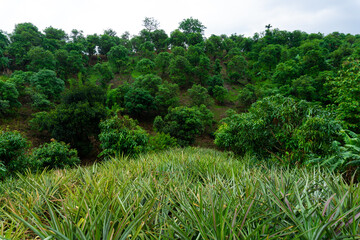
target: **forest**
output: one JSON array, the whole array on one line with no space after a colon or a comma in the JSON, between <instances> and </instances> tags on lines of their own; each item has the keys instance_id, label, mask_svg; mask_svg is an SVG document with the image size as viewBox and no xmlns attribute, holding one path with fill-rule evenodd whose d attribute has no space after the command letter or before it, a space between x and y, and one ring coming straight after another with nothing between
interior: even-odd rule
<instances>
[{"instance_id":1,"label":"forest","mask_svg":"<svg viewBox=\"0 0 360 240\"><path fill-rule=\"evenodd\" d=\"M360 235L360 105L360 36L335 32L328 34L281 30L268 25L251 37L237 34L205 37L206 27L196 18L183 19L168 36L156 19L145 17L142 29L136 36L126 32L120 35L109 28L101 34L84 35L82 31L74 28L69 35L63 30L50 26L41 31L31 23L18 23L11 34L0 30L0 197L0 238L9 239L210 239L358 239Z\"/></svg>"}]
</instances>

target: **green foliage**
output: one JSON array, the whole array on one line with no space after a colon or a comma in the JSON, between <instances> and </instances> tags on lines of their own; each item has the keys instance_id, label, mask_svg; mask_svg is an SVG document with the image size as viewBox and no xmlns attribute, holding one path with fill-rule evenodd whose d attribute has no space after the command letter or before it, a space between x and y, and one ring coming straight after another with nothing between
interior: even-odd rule
<instances>
[{"instance_id":1,"label":"green foliage","mask_svg":"<svg viewBox=\"0 0 360 240\"><path fill-rule=\"evenodd\" d=\"M27 139L23 137L22 134L16 131L7 131L9 130L4 131L0 130L0 163L2 163L3 173L3 177L5 172L7 175L12 173L16 171L24 171L27 166L27 159L25 155L28 145Z\"/></svg>"},{"instance_id":2,"label":"green foliage","mask_svg":"<svg viewBox=\"0 0 360 240\"><path fill-rule=\"evenodd\" d=\"M101 143L101 147L103 150L99 156L107 157L122 154L129 155L137 154L146 150L148 143L148 135L145 130L138 126L136 121L132 119L127 116L119 117L115 116L100 123L100 127L101 131L99 135L99 139Z\"/></svg>"},{"instance_id":3,"label":"green foliage","mask_svg":"<svg viewBox=\"0 0 360 240\"><path fill-rule=\"evenodd\" d=\"M23 94L25 87L30 85L30 80L34 73L29 71L24 72L24 71L19 70L12 73L12 74L10 77L9 82L14 83L17 90L18 90L20 94Z\"/></svg>"},{"instance_id":4,"label":"green foliage","mask_svg":"<svg viewBox=\"0 0 360 240\"><path fill-rule=\"evenodd\" d=\"M61 92L63 92L65 88L65 84L64 81L56 77L56 73L54 71L48 70L40 70L40 71L32 76L30 80L32 86L34 86L39 92L44 94L50 99L55 99L59 98Z\"/></svg>"},{"instance_id":5,"label":"green foliage","mask_svg":"<svg viewBox=\"0 0 360 240\"><path fill-rule=\"evenodd\" d=\"M178 140L179 145L184 146L191 144L195 141L195 137L203 133L205 129L206 125L211 124L213 116L211 112L204 106L198 107L193 107L191 108L183 106L169 109L168 113L163 119L161 116L157 116L154 121L154 127L157 132L162 132L170 135Z\"/></svg>"},{"instance_id":6,"label":"green foliage","mask_svg":"<svg viewBox=\"0 0 360 240\"><path fill-rule=\"evenodd\" d=\"M350 131L341 131L340 133L342 137L342 142L334 141L332 144L334 151L331 155L327 156L310 159L307 163L312 165L315 164L320 164L321 166L325 166L329 168L333 171L338 171L336 172L345 173L349 177L353 177L352 174L356 173L357 177L359 177L358 171L360 167L360 139L358 135Z\"/></svg>"},{"instance_id":7,"label":"green foliage","mask_svg":"<svg viewBox=\"0 0 360 240\"><path fill-rule=\"evenodd\" d=\"M18 100L19 94L14 84L10 82L0 80L0 114L6 114L10 112L15 108L21 106L20 102Z\"/></svg>"},{"instance_id":8,"label":"green foliage","mask_svg":"<svg viewBox=\"0 0 360 240\"><path fill-rule=\"evenodd\" d=\"M149 59L145 58L144 58L137 62L136 66L136 70L142 74L149 74L153 72L155 68L155 63Z\"/></svg>"},{"instance_id":9,"label":"green foliage","mask_svg":"<svg viewBox=\"0 0 360 240\"><path fill-rule=\"evenodd\" d=\"M149 148L153 151L160 151L172 148L175 148L179 146L177 142L176 138L171 137L169 134L166 134L162 132L160 133L156 133L156 135L155 136L151 136L149 140Z\"/></svg>"},{"instance_id":10,"label":"green foliage","mask_svg":"<svg viewBox=\"0 0 360 240\"><path fill-rule=\"evenodd\" d=\"M247 113L239 114L233 114L224 120L222 125L217 129L215 142L218 146L229 149L237 153L242 154L248 152L262 156L275 158L285 164L304 161L311 155L325 156L332 153L332 142L339 139L339 133L342 128L339 122L335 120L332 114L306 101L297 101L279 95L265 98L253 104Z\"/></svg>"},{"instance_id":11,"label":"green foliage","mask_svg":"<svg viewBox=\"0 0 360 240\"><path fill-rule=\"evenodd\" d=\"M244 109L246 109L250 107L251 105L252 104L257 101L258 97L256 93L256 88L255 86L251 84L247 84L245 87L240 90L238 95L237 98L238 102L238 106Z\"/></svg>"},{"instance_id":12,"label":"green foliage","mask_svg":"<svg viewBox=\"0 0 360 240\"><path fill-rule=\"evenodd\" d=\"M150 111L155 109L156 107L154 103L155 100L148 90L141 88L130 88L128 92L125 95L124 100L124 104L126 111L130 114L134 116L142 116Z\"/></svg>"},{"instance_id":13,"label":"green foliage","mask_svg":"<svg viewBox=\"0 0 360 240\"><path fill-rule=\"evenodd\" d=\"M179 87L178 85L174 83L170 83L166 81L165 81L160 85L158 87L158 91L155 96L155 104L157 109L160 114L166 113L169 107L177 107L179 104Z\"/></svg>"},{"instance_id":14,"label":"green foliage","mask_svg":"<svg viewBox=\"0 0 360 240\"><path fill-rule=\"evenodd\" d=\"M153 96L155 96L159 89L159 85L162 84L162 80L160 77L153 74L146 74L148 75L143 75L137 78L134 83L134 87L137 88L142 88L148 91Z\"/></svg>"},{"instance_id":15,"label":"green foliage","mask_svg":"<svg viewBox=\"0 0 360 240\"><path fill-rule=\"evenodd\" d=\"M242 80L246 78L247 70L248 65L246 60L243 56L239 55L235 56L227 63L227 73L230 80L236 82L240 80Z\"/></svg>"},{"instance_id":16,"label":"green foliage","mask_svg":"<svg viewBox=\"0 0 360 240\"><path fill-rule=\"evenodd\" d=\"M220 86L223 87L224 81L221 76L222 75L215 75L211 77L210 77L208 81L207 82L208 87L208 91L210 95L213 95L213 91L216 86Z\"/></svg>"},{"instance_id":17,"label":"green foliage","mask_svg":"<svg viewBox=\"0 0 360 240\"><path fill-rule=\"evenodd\" d=\"M194 33L198 33L203 34L206 28L198 19L194 19L192 17L185 19L179 23L179 29L180 29L186 34Z\"/></svg>"},{"instance_id":18,"label":"green foliage","mask_svg":"<svg viewBox=\"0 0 360 240\"><path fill-rule=\"evenodd\" d=\"M177 56L171 60L170 63L169 67L170 77L172 81L182 87L188 86L192 81L191 76L192 70L191 65L187 59L185 57L181 56Z\"/></svg>"},{"instance_id":19,"label":"green foliage","mask_svg":"<svg viewBox=\"0 0 360 240\"><path fill-rule=\"evenodd\" d=\"M49 143L46 143L37 148L33 149L32 155L30 159L30 163L32 164L35 169L41 170L45 168L55 168L57 169L75 165L80 164L80 160L77 155L77 151L69 148L71 147L63 142L59 142L55 140Z\"/></svg>"},{"instance_id":20,"label":"green foliage","mask_svg":"<svg viewBox=\"0 0 360 240\"><path fill-rule=\"evenodd\" d=\"M212 99L208 93L208 90L200 85L196 84L194 84L187 92L190 97L191 101L191 106L199 106L203 104L207 106L214 104Z\"/></svg>"},{"instance_id":21,"label":"green foliage","mask_svg":"<svg viewBox=\"0 0 360 240\"><path fill-rule=\"evenodd\" d=\"M130 53L128 49L123 46L113 46L107 54L109 62L115 67L117 71L123 72L128 64L129 59L129 55Z\"/></svg>"},{"instance_id":22,"label":"green foliage","mask_svg":"<svg viewBox=\"0 0 360 240\"><path fill-rule=\"evenodd\" d=\"M169 73L169 70L168 70L172 56L170 53L166 52L162 52L158 54L155 59L155 65L158 70L162 76Z\"/></svg>"},{"instance_id":23,"label":"green foliage","mask_svg":"<svg viewBox=\"0 0 360 240\"><path fill-rule=\"evenodd\" d=\"M272 76L272 81L277 84L282 85L291 83L291 80L296 79L300 74L300 70L301 70L298 63L293 60L292 60L287 61L282 63L279 63L276 67L273 75Z\"/></svg>"},{"instance_id":24,"label":"green foliage","mask_svg":"<svg viewBox=\"0 0 360 240\"><path fill-rule=\"evenodd\" d=\"M360 63L356 60L348 61L350 62L345 63L340 71L339 71L337 76L330 79L329 85L332 87L331 92L331 97L336 105L336 112L340 120L344 121L345 126L349 128L349 129L358 133L360 132L360 124L359 126L360 118Z\"/></svg>"},{"instance_id":25,"label":"green foliage","mask_svg":"<svg viewBox=\"0 0 360 240\"><path fill-rule=\"evenodd\" d=\"M27 56L30 62L27 66L28 70L36 72L43 69L54 70L55 68L55 58L53 54L48 50L46 50L41 47L32 47L27 54Z\"/></svg>"},{"instance_id":26,"label":"green foliage","mask_svg":"<svg viewBox=\"0 0 360 240\"><path fill-rule=\"evenodd\" d=\"M225 87L216 85L213 89L213 95L216 100L221 104L223 104L225 100L226 100L228 95L228 91Z\"/></svg>"},{"instance_id":27,"label":"green foliage","mask_svg":"<svg viewBox=\"0 0 360 240\"><path fill-rule=\"evenodd\" d=\"M105 93L103 89L97 86L91 85L83 85L70 89L63 97L61 104L57 105L55 109L49 112L41 112L34 114L34 117L31 122L32 127L42 131L47 130L51 136L57 140L63 141L69 143L78 150L81 155L85 155L88 154L92 146L90 137L98 134L99 130L98 125L101 119L105 118L107 114L104 104L106 99Z\"/></svg>"},{"instance_id":28,"label":"green foliage","mask_svg":"<svg viewBox=\"0 0 360 240\"><path fill-rule=\"evenodd\" d=\"M261 166L253 167L250 163L255 160L249 157L238 159L229 154L209 149L193 148L186 148L145 154L132 158L121 156L115 159L85 167L67 170L59 170L21 176L16 182L10 179L0 183L0 188L3 204L0 213L2 224L1 233L5 238L28 239L38 238L69 239L137 239L141 238L158 239L282 239L356 239L360 233L359 222L360 189L356 183L346 183L341 176L316 168L310 170L302 168L293 169Z\"/></svg>"},{"instance_id":29,"label":"green foliage","mask_svg":"<svg viewBox=\"0 0 360 240\"><path fill-rule=\"evenodd\" d=\"M108 63L96 63L98 64L94 65L94 70L98 73L99 77L99 81L102 86L106 86L114 77L114 75L111 70Z\"/></svg>"},{"instance_id":30,"label":"green foliage","mask_svg":"<svg viewBox=\"0 0 360 240\"><path fill-rule=\"evenodd\" d=\"M52 105L52 104L47 98L47 96L41 93L33 93L32 98L33 102L31 106L39 110L49 110L49 109Z\"/></svg>"}]
</instances>

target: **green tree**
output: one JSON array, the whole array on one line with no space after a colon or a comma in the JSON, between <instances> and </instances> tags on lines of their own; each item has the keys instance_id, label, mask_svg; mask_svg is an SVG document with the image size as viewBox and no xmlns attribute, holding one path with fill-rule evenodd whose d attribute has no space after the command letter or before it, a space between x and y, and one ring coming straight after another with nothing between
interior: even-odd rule
<instances>
[{"instance_id":1,"label":"green tree","mask_svg":"<svg viewBox=\"0 0 360 240\"><path fill-rule=\"evenodd\" d=\"M107 111L104 106L106 98L105 92L101 87L94 85L80 85L69 90L63 95L62 102L56 108L49 112L42 112L36 113L31 121L32 127L41 131L46 130L51 136L57 140L66 142L78 150L80 155L88 155L92 147L91 138L98 135L99 131L98 125L101 119L104 119L107 115Z\"/></svg>"},{"instance_id":2,"label":"green tree","mask_svg":"<svg viewBox=\"0 0 360 240\"><path fill-rule=\"evenodd\" d=\"M155 110L156 107L154 103L155 99L154 98L150 93L149 91L142 88L130 88L130 90L125 94L124 101L124 105L126 110L130 115L135 116L143 116L149 113L150 111Z\"/></svg>"},{"instance_id":3,"label":"green tree","mask_svg":"<svg viewBox=\"0 0 360 240\"><path fill-rule=\"evenodd\" d=\"M189 85L192 81L191 75L192 71L191 65L187 59L185 57L181 56L177 56L171 60L169 67L170 77L173 82L177 83L180 87L184 87Z\"/></svg>"},{"instance_id":4,"label":"green tree","mask_svg":"<svg viewBox=\"0 0 360 240\"><path fill-rule=\"evenodd\" d=\"M0 115L3 115L11 112L14 108L22 106L18 100L19 94L16 88L14 83L9 82L0 80Z\"/></svg>"},{"instance_id":5,"label":"green tree","mask_svg":"<svg viewBox=\"0 0 360 240\"><path fill-rule=\"evenodd\" d=\"M53 54L48 50L43 49L42 47L32 47L27 54L27 56L30 62L27 66L28 71L32 71L36 72L42 69L56 70L55 69L55 58Z\"/></svg>"},{"instance_id":6,"label":"green tree","mask_svg":"<svg viewBox=\"0 0 360 240\"><path fill-rule=\"evenodd\" d=\"M168 73L169 75L169 70L168 70L172 56L170 53L166 52L162 52L158 54L155 59L155 65L161 75L162 76L166 76Z\"/></svg>"},{"instance_id":7,"label":"green tree","mask_svg":"<svg viewBox=\"0 0 360 240\"><path fill-rule=\"evenodd\" d=\"M149 74L153 72L155 68L155 63L149 59L145 58L144 58L137 62L136 66L136 70L142 74Z\"/></svg>"},{"instance_id":8,"label":"green tree","mask_svg":"<svg viewBox=\"0 0 360 240\"><path fill-rule=\"evenodd\" d=\"M233 113L228 118L224 119L223 123L215 133L215 143L219 146L233 151L239 154L244 154L248 152L270 158L276 159L286 165L297 162L301 163L313 156L325 156L332 153L332 142L339 139L339 133L342 128L341 124L336 120L334 115L311 103L304 101L297 102L291 98L287 98L280 95L277 95L260 100L253 104L247 113L237 114Z\"/></svg>"},{"instance_id":9,"label":"green tree","mask_svg":"<svg viewBox=\"0 0 360 240\"><path fill-rule=\"evenodd\" d=\"M199 33L203 34L206 28L198 19L194 19L191 17L186 19L185 19L179 23L179 29L183 31L186 34L195 33Z\"/></svg>"},{"instance_id":10,"label":"green tree","mask_svg":"<svg viewBox=\"0 0 360 240\"><path fill-rule=\"evenodd\" d=\"M146 150L148 145L149 137L145 130L138 126L136 121L128 117L129 116L119 117L115 116L100 123L100 127L101 131L99 135L99 139L101 143L101 148L104 150L98 155L106 157L110 156L114 156L118 154L122 154L131 155L140 153Z\"/></svg>"},{"instance_id":11,"label":"green tree","mask_svg":"<svg viewBox=\"0 0 360 240\"><path fill-rule=\"evenodd\" d=\"M177 139L179 144L182 146L186 146L193 143L195 141L195 137L203 133L205 129L205 127L212 118L213 116L209 110L208 111L204 105L202 109L195 107L190 108L182 106L180 107L172 108L164 118L157 116L154 121L154 127L156 131L166 133L173 137Z\"/></svg>"},{"instance_id":12,"label":"green tree","mask_svg":"<svg viewBox=\"0 0 360 240\"><path fill-rule=\"evenodd\" d=\"M118 71L123 72L128 64L129 59L129 55L130 53L128 49L123 46L115 46L111 48L107 55L110 63L111 64L115 67Z\"/></svg>"},{"instance_id":13,"label":"green tree","mask_svg":"<svg viewBox=\"0 0 360 240\"><path fill-rule=\"evenodd\" d=\"M336 108L335 109L340 120L344 121L345 126L349 128L349 129L358 133L360 132L360 68L360 64L358 60L350 60L346 63L344 63L341 69L335 77L331 78L328 84L331 88L330 92L331 94L331 98L335 104Z\"/></svg>"},{"instance_id":14,"label":"green tree","mask_svg":"<svg viewBox=\"0 0 360 240\"><path fill-rule=\"evenodd\" d=\"M32 166L36 169L41 170L45 168L57 168L55 169L63 168L69 166L74 166L80 164L80 160L77 155L77 151L69 148L71 147L63 142L59 142L55 140L49 143L46 143L34 149L31 155L30 162Z\"/></svg>"},{"instance_id":15,"label":"green tree","mask_svg":"<svg viewBox=\"0 0 360 240\"><path fill-rule=\"evenodd\" d=\"M212 99L208 93L208 90L200 85L196 84L194 84L187 92L190 97L191 101L191 106L199 106L203 104L204 105L208 106L212 104L214 104L213 103Z\"/></svg>"},{"instance_id":16,"label":"green tree","mask_svg":"<svg viewBox=\"0 0 360 240\"><path fill-rule=\"evenodd\" d=\"M48 70L42 70L32 76L30 80L32 86L33 86L40 92L44 94L50 99L57 99L60 95L60 93L64 91L65 87L65 85L64 81L56 77L56 73L54 71Z\"/></svg>"},{"instance_id":17,"label":"green tree","mask_svg":"<svg viewBox=\"0 0 360 240\"><path fill-rule=\"evenodd\" d=\"M0 172L0 176L5 176L10 174L16 171L23 171L26 169L27 165L26 151L29 145L27 139L20 133L16 131L4 131L0 130L0 163L2 163L5 168L5 173L4 171Z\"/></svg>"},{"instance_id":18,"label":"green tree","mask_svg":"<svg viewBox=\"0 0 360 240\"><path fill-rule=\"evenodd\" d=\"M160 24L157 20L152 17L145 17L145 19L143 21L143 25L146 29L147 31L152 32L158 29L160 25Z\"/></svg>"}]
</instances>

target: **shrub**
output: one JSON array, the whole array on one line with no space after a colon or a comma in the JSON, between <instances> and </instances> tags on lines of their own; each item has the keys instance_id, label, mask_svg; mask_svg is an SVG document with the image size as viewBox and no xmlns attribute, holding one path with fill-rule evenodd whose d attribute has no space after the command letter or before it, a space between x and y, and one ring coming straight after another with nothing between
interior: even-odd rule
<instances>
[{"instance_id":1,"label":"shrub","mask_svg":"<svg viewBox=\"0 0 360 240\"><path fill-rule=\"evenodd\" d=\"M0 114L5 114L10 112L13 108L21 106L20 102L18 100L19 94L15 86L15 84L8 82L7 82L0 80Z\"/></svg>"},{"instance_id":2,"label":"shrub","mask_svg":"<svg viewBox=\"0 0 360 240\"><path fill-rule=\"evenodd\" d=\"M213 89L213 95L216 100L221 104L223 104L228 94L228 90L225 87L221 86L215 86Z\"/></svg>"},{"instance_id":3,"label":"shrub","mask_svg":"<svg viewBox=\"0 0 360 240\"><path fill-rule=\"evenodd\" d=\"M199 106L203 104L207 106L214 104L212 99L208 93L208 90L200 85L196 84L195 84L187 91L190 97L191 101L191 106Z\"/></svg>"},{"instance_id":4,"label":"shrub","mask_svg":"<svg viewBox=\"0 0 360 240\"><path fill-rule=\"evenodd\" d=\"M107 63L98 63L94 66L94 70L98 73L99 77L99 81L102 86L104 86L110 82L114 77L114 75L110 69L109 64Z\"/></svg>"},{"instance_id":5,"label":"shrub","mask_svg":"<svg viewBox=\"0 0 360 240\"><path fill-rule=\"evenodd\" d=\"M151 136L149 142L149 148L154 151L164 150L167 149L177 147L179 146L177 142L176 138L171 137L169 134L166 134L162 132L160 133L156 133L156 135L155 136Z\"/></svg>"},{"instance_id":6,"label":"shrub","mask_svg":"<svg viewBox=\"0 0 360 240\"><path fill-rule=\"evenodd\" d=\"M102 151L99 156L105 156L103 157L112 156L121 153L128 155L129 154L137 154L146 150L148 142L148 135L145 130L138 126L136 121L128 117L129 116L119 117L115 116L100 123L99 126L101 130L99 137L101 144Z\"/></svg>"},{"instance_id":7,"label":"shrub","mask_svg":"<svg viewBox=\"0 0 360 240\"><path fill-rule=\"evenodd\" d=\"M201 107L190 107L192 108L182 106L170 109L167 115L163 119L161 116L157 116L154 121L154 127L156 131L166 133L178 140L179 145L184 146L191 144L195 141L195 137L199 135L204 132L206 126L211 124L213 115L203 104Z\"/></svg>"},{"instance_id":8,"label":"shrub","mask_svg":"<svg viewBox=\"0 0 360 240\"><path fill-rule=\"evenodd\" d=\"M34 168L38 169L42 169L47 167L50 168L63 168L67 166L73 166L79 164L80 160L77 155L77 151L69 148L71 147L63 142L53 141L50 143L46 143L37 148L32 151L31 161L30 161Z\"/></svg>"},{"instance_id":9,"label":"shrub","mask_svg":"<svg viewBox=\"0 0 360 240\"><path fill-rule=\"evenodd\" d=\"M2 163L3 173L5 170L9 172L21 171L25 168L27 163L27 159L25 155L26 150L28 147L28 143L26 139L19 132L15 131L0 131L0 163Z\"/></svg>"},{"instance_id":10,"label":"shrub","mask_svg":"<svg viewBox=\"0 0 360 240\"><path fill-rule=\"evenodd\" d=\"M84 155L88 154L92 146L90 139L91 136L97 136L99 132L98 125L101 119L105 118L107 115L107 111L104 105L106 97L105 92L100 86L85 85L83 86L74 88L70 90L63 96L62 103L58 105L55 109L49 112L44 112L36 113L31 121L32 127L40 130L47 130L53 138L69 143L78 150L80 154Z\"/></svg>"},{"instance_id":11,"label":"shrub","mask_svg":"<svg viewBox=\"0 0 360 240\"><path fill-rule=\"evenodd\" d=\"M232 114L228 118L224 119L223 123L215 133L215 142L218 146L229 149L239 154L244 154L248 152L266 157L273 157L285 163L296 162L302 162L311 155L315 155L322 156L330 154L332 150L331 143L339 138L339 133L342 128L339 122L335 120L334 115L311 103L304 101L297 102L291 98L284 97L280 95L265 98L253 104L248 113L238 114Z\"/></svg>"},{"instance_id":12,"label":"shrub","mask_svg":"<svg viewBox=\"0 0 360 240\"><path fill-rule=\"evenodd\" d=\"M155 109L154 98L147 90L140 88L131 88L126 94L124 98L124 102L126 111L131 115L136 116L143 116L150 111Z\"/></svg>"},{"instance_id":13,"label":"shrub","mask_svg":"<svg viewBox=\"0 0 360 240\"><path fill-rule=\"evenodd\" d=\"M41 110L48 110L52 105L52 103L48 100L44 94L38 93L34 93L32 96L32 98L33 102L31 106L34 108Z\"/></svg>"},{"instance_id":14,"label":"shrub","mask_svg":"<svg viewBox=\"0 0 360 240\"><path fill-rule=\"evenodd\" d=\"M146 58L144 58L139 61L138 61L136 66L136 70L142 74L149 74L153 72L155 67L155 63L152 61Z\"/></svg>"},{"instance_id":15,"label":"shrub","mask_svg":"<svg viewBox=\"0 0 360 240\"><path fill-rule=\"evenodd\" d=\"M32 76L30 80L31 81L31 85L35 87L39 92L45 94L49 100L50 99L55 98L55 99L59 97L61 92L65 89L65 85L64 81L56 77L56 73L54 71L48 70L42 70Z\"/></svg>"}]
</instances>

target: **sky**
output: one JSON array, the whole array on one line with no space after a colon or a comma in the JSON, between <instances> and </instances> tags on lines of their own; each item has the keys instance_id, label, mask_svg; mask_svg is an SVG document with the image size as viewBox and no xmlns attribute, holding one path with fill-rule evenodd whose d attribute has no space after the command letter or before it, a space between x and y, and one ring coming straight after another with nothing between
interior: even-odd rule
<instances>
[{"instance_id":1,"label":"sky","mask_svg":"<svg viewBox=\"0 0 360 240\"><path fill-rule=\"evenodd\" d=\"M261 32L265 31L265 25L270 24L275 28L288 31L299 30L309 33L316 33L320 32L326 34L336 31L344 33L360 34L360 0L176 0L126 0L41 0L0 0L1 11L0 18L0 29L10 34L14 29L16 23L31 22L42 31L49 26L62 29L69 33L74 29L83 30L85 35L97 33L101 34L105 30L110 28L117 32L119 36L127 30L132 35L138 34L140 30L144 28L142 24L145 17L152 17L160 22L160 29L164 29L168 34L177 28L182 20L191 17L200 20L206 28L205 36L225 34L230 35L234 33L246 36L251 36L256 32Z\"/></svg>"}]
</instances>

